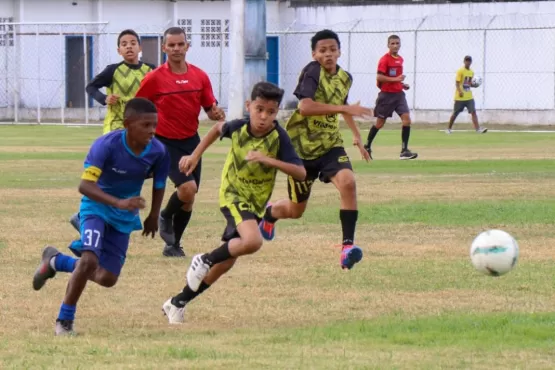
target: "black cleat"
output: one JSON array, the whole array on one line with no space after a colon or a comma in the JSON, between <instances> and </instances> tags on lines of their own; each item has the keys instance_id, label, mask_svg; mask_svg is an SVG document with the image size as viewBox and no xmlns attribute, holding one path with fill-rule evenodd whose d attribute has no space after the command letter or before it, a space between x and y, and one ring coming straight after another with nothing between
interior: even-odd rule
<instances>
[{"instance_id":1,"label":"black cleat","mask_svg":"<svg viewBox=\"0 0 555 370\"><path fill-rule=\"evenodd\" d=\"M417 155L419 154L411 152L410 150L406 149L401 152L399 159L404 160L408 160L415 159L419 156Z\"/></svg>"},{"instance_id":2,"label":"black cleat","mask_svg":"<svg viewBox=\"0 0 555 370\"><path fill-rule=\"evenodd\" d=\"M41 262L38 267L33 277L33 289L38 291L43 287L47 280L52 278L56 275L56 271L50 265L51 259L60 253L55 247L50 246L46 246L43 251L42 256Z\"/></svg>"},{"instance_id":3,"label":"black cleat","mask_svg":"<svg viewBox=\"0 0 555 370\"><path fill-rule=\"evenodd\" d=\"M163 251L163 255L167 257L185 257L186 255L183 249L180 244L174 245L169 245L169 244L165 246Z\"/></svg>"}]
</instances>

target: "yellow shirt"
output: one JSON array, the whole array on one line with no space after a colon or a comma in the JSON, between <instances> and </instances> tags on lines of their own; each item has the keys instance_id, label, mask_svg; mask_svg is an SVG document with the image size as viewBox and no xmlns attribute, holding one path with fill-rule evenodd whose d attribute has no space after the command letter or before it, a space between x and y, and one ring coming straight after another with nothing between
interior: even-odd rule
<instances>
[{"instance_id":1,"label":"yellow shirt","mask_svg":"<svg viewBox=\"0 0 555 370\"><path fill-rule=\"evenodd\" d=\"M462 97L459 96L459 92L456 88L455 95L455 101L465 101L473 99L473 95L471 89L472 80L474 76L474 72L470 69L466 69L464 66L457 71L456 76L456 82L462 84L461 89L464 92Z\"/></svg>"}]
</instances>

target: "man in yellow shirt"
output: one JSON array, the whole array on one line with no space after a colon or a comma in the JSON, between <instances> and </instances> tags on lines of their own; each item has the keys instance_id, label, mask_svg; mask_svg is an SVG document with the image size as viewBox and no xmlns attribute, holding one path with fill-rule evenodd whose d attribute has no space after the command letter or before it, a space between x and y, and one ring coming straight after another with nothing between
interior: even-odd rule
<instances>
[{"instance_id":1,"label":"man in yellow shirt","mask_svg":"<svg viewBox=\"0 0 555 370\"><path fill-rule=\"evenodd\" d=\"M457 71L456 76L456 87L454 107L453 112L450 118L448 128L446 132L450 135L456 117L466 108L469 114L471 114L473 125L477 133L486 133L488 129L479 127L477 113L476 115L475 103L471 89L480 86L480 82L476 83L474 80L474 72L470 67L472 63L472 56L465 56L464 61L464 66Z\"/></svg>"}]
</instances>

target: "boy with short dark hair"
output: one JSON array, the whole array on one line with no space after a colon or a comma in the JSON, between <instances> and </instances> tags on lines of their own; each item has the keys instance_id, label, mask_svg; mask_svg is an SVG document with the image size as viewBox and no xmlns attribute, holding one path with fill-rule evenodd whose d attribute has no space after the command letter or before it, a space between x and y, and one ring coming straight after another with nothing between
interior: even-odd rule
<instances>
[{"instance_id":1,"label":"boy with short dark hair","mask_svg":"<svg viewBox=\"0 0 555 370\"><path fill-rule=\"evenodd\" d=\"M306 179L300 180L289 177L288 182L289 199L279 201L267 207L260 229L265 240L273 240L275 235L275 223L280 219L299 219L305 212L314 182L318 179L325 183L333 183L340 193L340 207L339 216L342 227L342 251L340 259L340 266L345 269L350 269L362 259L362 250L354 244L355 229L358 217L355 177L350 160L345 150L339 124L339 113L343 116L347 124L353 133L354 141L364 159L368 160L369 156L362 145L359 129L353 120L353 116L371 116L372 110L357 104L348 105L347 100L354 78L336 63L341 54L339 36L331 30L321 30L313 36L311 42L313 60L302 71L294 94L299 100L299 106L286 124L286 130L291 139L295 149L302 159L307 173Z\"/></svg>"},{"instance_id":2,"label":"boy with short dark hair","mask_svg":"<svg viewBox=\"0 0 555 370\"><path fill-rule=\"evenodd\" d=\"M58 272L72 273L56 323L55 335L74 335L73 326L77 303L88 281L93 281L104 287L111 287L116 284L125 260L131 232L143 229L143 235L154 237L158 227L158 215L161 207L169 169L169 157L163 144L154 138L158 116L155 106L149 100L136 98L127 103L124 114L124 129L114 131L99 138L93 143L84 163L85 169L78 189L83 195L80 209L81 219L81 240L71 244L80 244L81 258L77 259L60 253L54 246L47 246L43 251L41 262L33 277L33 289L38 290ZM140 195L146 173L153 173L153 189L151 210L142 227L138 210L145 208L145 201Z\"/></svg>"},{"instance_id":3,"label":"boy with short dark hair","mask_svg":"<svg viewBox=\"0 0 555 370\"><path fill-rule=\"evenodd\" d=\"M218 138L230 138L232 143L223 170L219 197L220 209L228 223L221 238L222 245L209 253L195 255L187 272L187 284L181 293L167 300L162 307L170 323L183 323L185 305L211 286L220 277L231 269L238 257L256 252L261 248L263 241L258 225L273 191L277 172L280 171L300 181L305 177L306 173L301 160L296 153L286 132L277 122L276 118L283 95L283 90L268 82L259 82L254 87L251 94L251 100L245 104L250 118L218 123L210 130L190 156L183 157L180 162L180 169L186 174L191 173L195 168L201 156Z\"/></svg>"}]
</instances>

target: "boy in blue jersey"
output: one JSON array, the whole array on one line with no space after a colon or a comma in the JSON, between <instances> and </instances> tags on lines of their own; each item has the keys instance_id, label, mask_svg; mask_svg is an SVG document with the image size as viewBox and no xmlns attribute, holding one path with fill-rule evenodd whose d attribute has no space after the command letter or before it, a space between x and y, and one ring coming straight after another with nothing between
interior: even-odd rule
<instances>
[{"instance_id":1,"label":"boy in blue jersey","mask_svg":"<svg viewBox=\"0 0 555 370\"><path fill-rule=\"evenodd\" d=\"M154 237L158 227L158 217L163 199L169 168L169 157L163 144L154 138L158 117L154 104L144 98L134 98L127 103L124 113L124 129L111 132L97 139L91 147L84 164L85 169L78 189L83 195L80 208L81 222L81 239L72 244L78 244L82 257L78 259L62 254L54 247L48 246L43 250L41 262L34 275L33 284L35 290L41 289L49 278L53 278L57 272L72 273L56 323L55 334L60 335L74 334L73 327L76 306L88 280L105 287L111 287L116 284L126 257L131 232L143 229L143 235ZM154 178L151 210L142 227L138 209L145 209L145 201L140 195L146 174L151 172Z\"/></svg>"}]
</instances>

